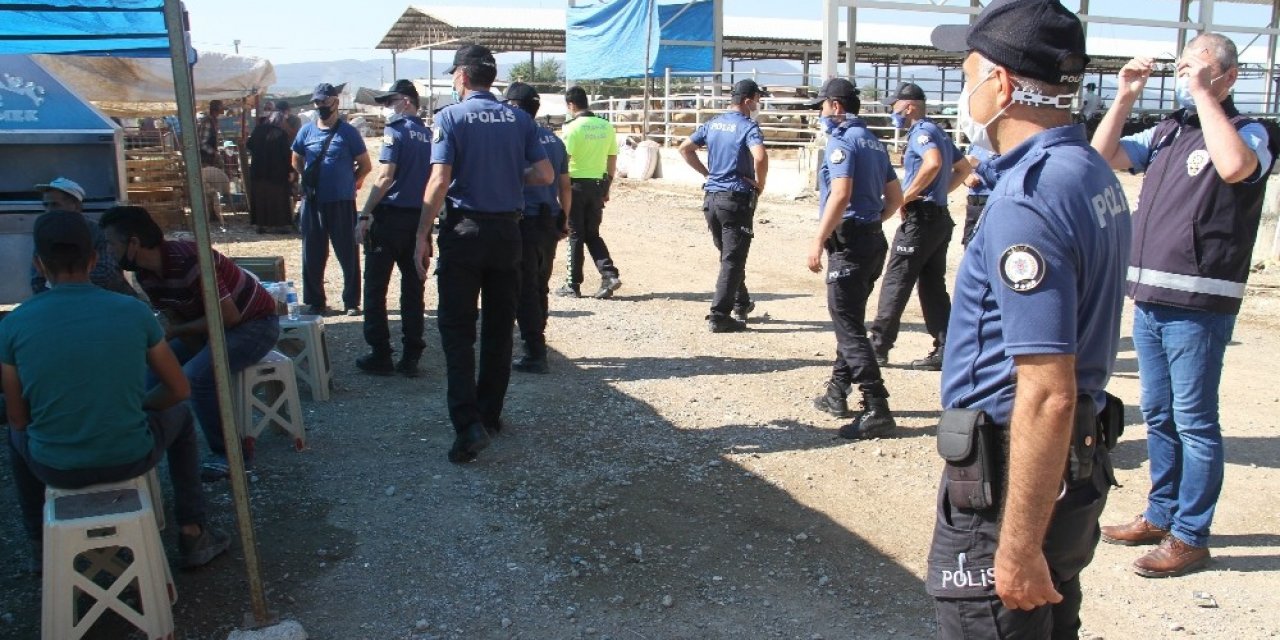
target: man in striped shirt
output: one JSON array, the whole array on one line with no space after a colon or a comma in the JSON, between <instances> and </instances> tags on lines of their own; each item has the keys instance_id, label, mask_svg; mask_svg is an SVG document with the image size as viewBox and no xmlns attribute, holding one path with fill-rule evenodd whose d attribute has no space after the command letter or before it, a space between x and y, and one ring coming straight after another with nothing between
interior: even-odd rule
<instances>
[{"instance_id":1,"label":"man in striped shirt","mask_svg":"<svg viewBox=\"0 0 1280 640\"><path fill-rule=\"evenodd\" d=\"M202 464L202 478L209 482L225 478L228 472L210 350L208 344L208 321L205 314L195 242L165 240L160 228L142 207L120 206L108 210L102 216L99 223L107 238L109 249L122 269L135 272L139 283L157 311L163 312L169 320L165 325L165 335L191 383L191 402L213 456ZM253 277L233 262L214 251L215 271L230 370L234 374L257 362L273 348L280 336L275 300Z\"/></svg>"}]
</instances>

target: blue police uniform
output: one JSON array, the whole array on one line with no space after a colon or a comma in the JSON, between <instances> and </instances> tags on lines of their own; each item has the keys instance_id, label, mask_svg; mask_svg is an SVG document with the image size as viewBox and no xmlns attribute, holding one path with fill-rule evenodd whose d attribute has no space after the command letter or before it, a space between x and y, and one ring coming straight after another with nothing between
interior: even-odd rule
<instances>
[{"instance_id":1,"label":"blue police uniform","mask_svg":"<svg viewBox=\"0 0 1280 640\"><path fill-rule=\"evenodd\" d=\"M834 327L838 348L831 379L845 395L855 383L866 397L888 398L865 326L866 303L882 271L888 246L881 224L885 185L898 180L884 146L859 117L848 117L830 132L822 165L819 171L819 217L826 208L832 179L847 178L852 180L852 193L840 224L826 242L828 258L828 308Z\"/></svg>"},{"instance_id":2,"label":"blue police uniform","mask_svg":"<svg viewBox=\"0 0 1280 640\"><path fill-rule=\"evenodd\" d=\"M961 242L962 246L967 247L990 193L990 188L994 183L994 178L989 174L990 162L994 155L991 151L983 147L971 146L967 154L977 159L978 163L974 170L974 174L979 180L978 185L969 187L966 205L966 215Z\"/></svg>"},{"instance_id":3,"label":"blue police uniform","mask_svg":"<svg viewBox=\"0 0 1280 640\"><path fill-rule=\"evenodd\" d=\"M324 285L324 271L330 244L343 273L342 298L345 310L358 308L361 300L359 259L354 231L356 213L355 160L368 152L363 140L357 129L340 118L333 129L324 129L316 122L308 123L298 132L291 149L304 158L304 168L319 162L315 185L303 184L303 198L299 224L303 239L303 302L316 309L328 306ZM304 170L304 184L310 171Z\"/></svg>"},{"instance_id":4,"label":"blue police uniform","mask_svg":"<svg viewBox=\"0 0 1280 640\"><path fill-rule=\"evenodd\" d=\"M755 188L748 180L755 180L755 168L751 148L765 145L758 123L737 111L729 111L698 127L688 140L708 150L708 176L704 188L704 215L720 258L720 268L710 312L711 318L726 317L735 310L740 320L744 320L753 306L745 280L745 267L753 235L753 221L758 195Z\"/></svg>"},{"instance_id":5,"label":"blue police uniform","mask_svg":"<svg viewBox=\"0 0 1280 640\"><path fill-rule=\"evenodd\" d=\"M553 132L538 126L537 137L551 164L556 177L549 186L525 186L524 191L524 206L520 224L522 238L521 285L516 319L524 345L526 361L545 364L546 346L545 331L549 309L548 297L556 246L559 240L565 213L559 198L559 178L568 173L568 154L562 141Z\"/></svg>"},{"instance_id":6,"label":"blue police uniform","mask_svg":"<svg viewBox=\"0 0 1280 640\"><path fill-rule=\"evenodd\" d=\"M386 297L393 268L398 267L401 275L401 293L400 302L404 361L416 363L425 348L424 333L425 315L424 282L418 275L414 259L416 230L419 222L426 185L431 171L431 131L420 118L412 115L396 115L389 120L384 131L383 147L379 159L381 163L396 165L391 186L373 211L365 248L364 337L376 356L391 356Z\"/></svg>"},{"instance_id":7,"label":"blue police uniform","mask_svg":"<svg viewBox=\"0 0 1280 640\"><path fill-rule=\"evenodd\" d=\"M1105 160L1089 146L1083 125L1072 125L1042 131L991 162L999 177L959 269L942 373L942 399L945 409L977 409L986 413L998 433L1009 429L1016 387L1014 357L1049 354L1074 355L1080 408L1095 410L1075 426L1077 443L1082 423L1090 430L1092 472L1073 480L1056 506L1043 546L1051 574L1065 602L1031 611L999 611L999 629L1017 637L1076 637L1080 599L1079 572L1090 562L1099 534L1098 520L1112 481L1107 449L1097 444L1097 413L1107 404L1104 389L1114 368L1131 231L1129 211L1122 188ZM947 494L952 480L944 473L926 583L927 591L937 599L943 637L963 637L962 620L981 619L996 625L991 607L1000 607L993 581L1000 496L989 509L966 509L953 504ZM1006 437L996 436L996 460L1007 460Z\"/></svg>"},{"instance_id":8,"label":"blue police uniform","mask_svg":"<svg viewBox=\"0 0 1280 640\"><path fill-rule=\"evenodd\" d=\"M500 428L500 417L511 371L512 335L520 282L521 241L519 221L524 205L523 175L528 166L547 158L535 124L527 114L499 102L490 91L471 92L462 102L446 107L435 117L431 164L449 164L453 169L438 240L439 252L436 270L439 300L438 319L448 378L447 400L452 423L459 433L479 422L492 431ZM479 380L476 376L475 344L479 297L484 303L480 342Z\"/></svg>"},{"instance_id":9,"label":"blue police uniform","mask_svg":"<svg viewBox=\"0 0 1280 640\"><path fill-rule=\"evenodd\" d=\"M905 204L906 216L895 234L878 303L877 315L871 326L873 344L878 355L885 358L896 342L900 327L901 317L914 287L919 283L919 299L927 330L934 339L935 353L945 342L945 335L950 309L950 300L946 287L946 252L954 224L947 209L947 191L952 175L952 165L963 156L943 129L929 119L921 119L912 126L907 135L908 145L903 157L905 174L904 189L910 188L922 163L923 155L931 150L939 150L941 157L941 165L932 183L922 193L922 198Z\"/></svg>"}]
</instances>

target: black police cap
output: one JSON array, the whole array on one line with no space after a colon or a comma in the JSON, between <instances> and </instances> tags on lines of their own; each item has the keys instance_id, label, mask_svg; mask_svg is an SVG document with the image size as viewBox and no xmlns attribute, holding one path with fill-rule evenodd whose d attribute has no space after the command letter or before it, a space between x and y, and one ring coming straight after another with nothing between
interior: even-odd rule
<instances>
[{"instance_id":1,"label":"black police cap","mask_svg":"<svg viewBox=\"0 0 1280 640\"><path fill-rule=\"evenodd\" d=\"M751 79L743 79L734 84L732 91L732 95L747 98L753 98L758 96L769 97L771 93L759 86L757 82Z\"/></svg>"},{"instance_id":2,"label":"black police cap","mask_svg":"<svg viewBox=\"0 0 1280 640\"><path fill-rule=\"evenodd\" d=\"M458 67L477 66L487 66L496 68L496 61L491 51L483 45L474 44L461 47L455 54L452 66L445 73L452 74Z\"/></svg>"},{"instance_id":3,"label":"black police cap","mask_svg":"<svg viewBox=\"0 0 1280 640\"><path fill-rule=\"evenodd\" d=\"M815 99L808 101L806 105L812 107L820 105L825 101L829 99L837 99L849 101L859 98L859 90L849 80L838 77L827 80L821 87Z\"/></svg>"},{"instance_id":4,"label":"black police cap","mask_svg":"<svg viewBox=\"0 0 1280 640\"><path fill-rule=\"evenodd\" d=\"M534 87L528 84L521 82L513 82L507 88L504 94L504 100L524 103L527 102L540 103L540 95Z\"/></svg>"},{"instance_id":5,"label":"black police cap","mask_svg":"<svg viewBox=\"0 0 1280 640\"><path fill-rule=\"evenodd\" d=\"M931 40L939 50L958 52L977 51L993 62L1009 69L1018 75L1058 85L1079 82L1090 59L1086 53L1084 29L1078 17L1056 0L993 0L979 15L973 25L943 25L934 29Z\"/></svg>"},{"instance_id":6,"label":"black police cap","mask_svg":"<svg viewBox=\"0 0 1280 640\"><path fill-rule=\"evenodd\" d=\"M884 104L891 105L898 101L926 101L926 96L922 88L914 83L907 82L901 84L895 94L885 99Z\"/></svg>"},{"instance_id":7,"label":"black police cap","mask_svg":"<svg viewBox=\"0 0 1280 640\"><path fill-rule=\"evenodd\" d=\"M384 104L394 97L399 96L403 96L411 98L416 101L419 97L416 87L411 80L401 79L396 81L388 91L374 96L375 103Z\"/></svg>"}]
</instances>

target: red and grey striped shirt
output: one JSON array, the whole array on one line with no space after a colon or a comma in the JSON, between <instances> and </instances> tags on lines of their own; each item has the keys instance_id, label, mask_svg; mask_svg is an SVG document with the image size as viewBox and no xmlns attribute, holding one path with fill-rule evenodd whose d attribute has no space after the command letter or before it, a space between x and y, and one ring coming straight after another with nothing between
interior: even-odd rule
<instances>
[{"instance_id":1,"label":"red and grey striped shirt","mask_svg":"<svg viewBox=\"0 0 1280 640\"><path fill-rule=\"evenodd\" d=\"M161 246L162 267L159 274L141 271L137 273L138 281L156 309L170 311L181 321L185 322L205 317L196 244L188 241L164 241ZM231 260L214 250L215 273L219 300L230 298L240 312L242 323L276 314L276 303L270 294L249 274Z\"/></svg>"}]
</instances>

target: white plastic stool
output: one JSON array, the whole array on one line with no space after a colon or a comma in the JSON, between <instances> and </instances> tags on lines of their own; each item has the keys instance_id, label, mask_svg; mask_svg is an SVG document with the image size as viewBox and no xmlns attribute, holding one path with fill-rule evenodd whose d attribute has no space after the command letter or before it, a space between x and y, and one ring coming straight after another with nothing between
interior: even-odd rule
<instances>
[{"instance_id":1,"label":"white plastic stool","mask_svg":"<svg viewBox=\"0 0 1280 640\"><path fill-rule=\"evenodd\" d=\"M294 363L289 357L274 349L255 364L235 375L236 391L237 426L246 454L251 456L257 438L266 427L274 424L293 436L295 448L300 451L305 448L305 433ZM266 388L261 399L255 392L259 387L271 383L279 383L277 394Z\"/></svg>"},{"instance_id":2,"label":"white plastic stool","mask_svg":"<svg viewBox=\"0 0 1280 640\"><path fill-rule=\"evenodd\" d=\"M44 514L43 561L42 636L45 640L75 640L82 637L109 608L153 640L172 639L174 632L171 607L177 596L157 527L146 475L125 482L97 485L77 490L47 489ZM137 607L123 600L121 595L130 585L137 589ZM81 595L94 601L82 615L78 611ZM129 549L131 560L121 556L122 549Z\"/></svg>"},{"instance_id":3,"label":"white plastic stool","mask_svg":"<svg viewBox=\"0 0 1280 640\"><path fill-rule=\"evenodd\" d=\"M285 316L280 317L280 336L277 342L277 349L294 359L296 374L301 383L305 384L312 399L316 401L329 401L332 382L332 374L325 337L325 329L322 317L317 315L302 315L296 321Z\"/></svg>"}]
</instances>

